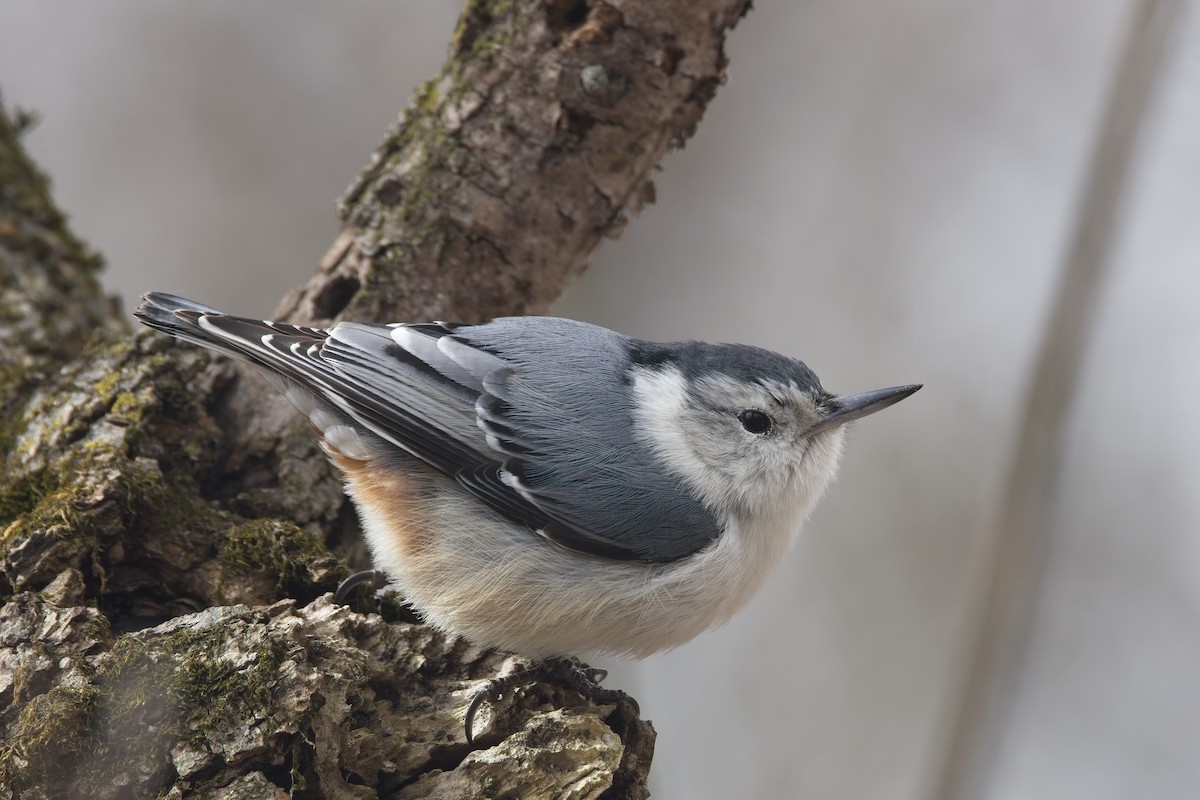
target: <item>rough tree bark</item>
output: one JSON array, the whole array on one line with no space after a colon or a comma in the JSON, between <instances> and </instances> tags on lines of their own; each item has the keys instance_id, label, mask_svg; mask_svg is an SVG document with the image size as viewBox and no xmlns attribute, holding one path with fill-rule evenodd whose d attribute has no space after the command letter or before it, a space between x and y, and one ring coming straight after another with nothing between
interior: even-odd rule
<instances>
[{"instance_id":1,"label":"rough tree bark","mask_svg":"<svg viewBox=\"0 0 1200 800\"><path fill-rule=\"evenodd\" d=\"M354 518L310 434L260 383L197 350L148 333L134 335L97 280L101 260L73 237L19 143L20 129L0 108L0 614L0 797L24 797L638 797L643 795L655 736L630 700L602 707L560 687L538 685L495 704L474 747L464 741L461 716L473 692L510 663L504 656L428 630L401 605L334 607L326 595L349 570L333 553L353 538ZM651 170L690 135L723 77L725 34L747 10L748 0L471 0L461 17L442 73L422 87L340 205L344 228L310 282L286 295L277 313L292 320L482 318L545 311L606 235L615 236L652 196Z\"/></svg>"}]
</instances>

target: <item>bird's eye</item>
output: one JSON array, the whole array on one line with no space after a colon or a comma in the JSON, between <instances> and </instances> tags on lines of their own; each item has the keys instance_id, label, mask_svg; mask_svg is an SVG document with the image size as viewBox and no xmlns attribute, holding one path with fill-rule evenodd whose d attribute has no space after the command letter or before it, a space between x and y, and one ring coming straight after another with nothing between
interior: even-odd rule
<instances>
[{"instance_id":1,"label":"bird's eye","mask_svg":"<svg viewBox=\"0 0 1200 800\"><path fill-rule=\"evenodd\" d=\"M745 430L753 434L763 434L769 432L773 426L773 420L765 413L756 409L748 409L738 413L738 419Z\"/></svg>"}]
</instances>

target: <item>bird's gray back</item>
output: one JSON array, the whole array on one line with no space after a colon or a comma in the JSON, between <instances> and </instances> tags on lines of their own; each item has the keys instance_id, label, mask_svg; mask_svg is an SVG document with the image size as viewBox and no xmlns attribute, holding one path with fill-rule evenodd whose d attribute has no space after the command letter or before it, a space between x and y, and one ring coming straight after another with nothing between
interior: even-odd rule
<instances>
[{"instance_id":1,"label":"bird's gray back","mask_svg":"<svg viewBox=\"0 0 1200 800\"><path fill-rule=\"evenodd\" d=\"M485 325L460 328L454 332L474 347L496 355L512 368L500 386L494 387L515 437L532 451L528 456L513 455L509 460L541 507L585 536L598 536L631 550L640 559L659 561L672 560L694 553L716 538L720 529L717 519L654 454L649 443L636 437L628 358L636 340L590 324L557 318L501 318Z\"/></svg>"}]
</instances>

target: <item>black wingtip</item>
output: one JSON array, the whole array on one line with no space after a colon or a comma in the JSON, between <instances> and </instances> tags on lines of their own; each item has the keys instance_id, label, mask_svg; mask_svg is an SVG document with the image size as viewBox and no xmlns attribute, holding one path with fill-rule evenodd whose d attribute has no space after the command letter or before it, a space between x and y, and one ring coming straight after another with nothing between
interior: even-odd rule
<instances>
[{"instance_id":1,"label":"black wingtip","mask_svg":"<svg viewBox=\"0 0 1200 800\"><path fill-rule=\"evenodd\" d=\"M198 323L200 317L205 315L224 316L215 309L176 295L160 292L148 292L142 295L141 301L133 313L139 321L153 329L184 340L226 352L230 350L229 345L223 345L219 339L204 331Z\"/></svg>"},{"instance_id":2,"label":"black wingtip","mask_svg":"<svg viewBox=\"0 0 1200 800\"><path fill-rule=\"evenodd\" d=\"M144 293L138 306L133 312L135 317L144 320L162 320L181 311L199 314L221 314L218 310L180 296L162 292L152 292Z\"/></svg>"}]
</instances>

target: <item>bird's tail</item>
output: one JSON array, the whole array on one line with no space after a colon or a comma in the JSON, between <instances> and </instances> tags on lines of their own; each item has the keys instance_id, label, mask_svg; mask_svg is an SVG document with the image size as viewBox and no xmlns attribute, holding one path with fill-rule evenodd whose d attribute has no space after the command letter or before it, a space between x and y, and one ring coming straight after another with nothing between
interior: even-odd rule
<instances>
[{"instance_id":1,"label":"bird's tail","mask_svg":"<svg viewBox=\"0 0 1200 800\"><path fill-rule=\"evenodd\" d=\"M327 336L326 331L281 323L231 316L194 301L166 293L150 292L142 295L142 300L133 315L148 326L177 338L197 344L267 370L289 372L279 369L278 354L265 345L268 336L314 344L322 342Z\"/></svg>"},{"instance_id":2,"label":"bird's tail","mask_svg":"<svg viewBox=\"0 0 1200 800\"><path fill-rule=\"evenodd\" d=\"M199 321L205 315L220 315L217 310L178 296L156 292L144 293L133 315L149 327L179 338L233 355L238 355L235 349L218 337L204 330Z\"/></svg>"}]
</instances>

